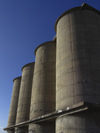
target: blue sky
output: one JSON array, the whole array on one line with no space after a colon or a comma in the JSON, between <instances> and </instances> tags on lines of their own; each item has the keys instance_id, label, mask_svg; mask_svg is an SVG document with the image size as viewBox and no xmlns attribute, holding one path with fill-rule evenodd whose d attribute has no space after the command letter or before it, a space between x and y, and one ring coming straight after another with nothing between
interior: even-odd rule
<instances>
[{"instance_id":1,"label":"blue sky","mask_svg":"<svg viewBox=\"0 0 100 133\"><path fill-rule=\"evenodd\" d=\"M100 10L100 0L0 0L0 127L6 127L8 118L9 108L11 98L13 82L12 83L13 78L17 77L17 76L21 75L21 67L27 63L31 62L35 60L34 51L35 48L40 44L53 38L55 34L54 26L57 18L65 11L71 8L76 6L80 6L83 2L85 2L96 8Z\"/></svg>"}]
</instances>

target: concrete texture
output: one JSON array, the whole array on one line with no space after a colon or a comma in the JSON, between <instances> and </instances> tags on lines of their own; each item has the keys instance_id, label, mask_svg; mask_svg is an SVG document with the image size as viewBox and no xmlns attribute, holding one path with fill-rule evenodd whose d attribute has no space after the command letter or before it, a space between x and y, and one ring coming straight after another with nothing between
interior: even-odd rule
<instances>
[{"instance_id":1,"label":"concrete texture","mask_svg":"<svg viewBox=\"0 0 100 133\"><path fill-rule=\"evenodd\" d=\"M81 101L84 101L92 103L100 103L100 60L100 25L99 27L100 21L100 15L96 12L90 10L84 9L84 10L80 8L79 9L66 14L62 17L59 20L56 27L57 31L57 40L56 69L56 109L61 109L66 108L66 106L75 104Z\"/></svg>"},{"instance_id":2,"label":"concrete texture","mask_svg":"<svg viewBox=\"0 0 100 133\"><path fill-rule=\"evenodd\" d=\"M59 117L56 119L56 133L99 133L100 131L100 117L99 112L94 112L88 113L82 112L84 113L72 115Z\"/></svg>"},{"instance_id":3,"label":"concrete texture","mask_svg":"<svg viewBox=\"0 0 100 133\"><path fill-rule=\"evenodd\" d=\"M100 15L96 12L92 10L89 10L89 8L82 8L80 7L75 10L71 10L60 17L56 24L57 39L56 64L56 109L63 109L70 105L76 104L77 103L83 101L91 103L100 103L100 50ZM84 111L83 114L76 114L57 118L56 123L56 133L99 133L100 131L100 116L98 112L91 112L87 113L87 115Z\"/></svg>"},{"instance_id":4,"label":"concrete texture","mask_svg":"<svg viewBox=\"0 0 100 133\"><path fill-rule=\"evenodd\" d=\"M14 79L13 82L13 89L11 101L9 115L8 122L8 126L14 125L16 121L17 108L18 104L19 93L20 87L21 77L18 77ZM14 133L14 130L9 130L8 133Z\"/></svg>"},{"instance_id":5,"label":"concrete texture","mask_svg":"<svg viewBox=\"0 0 100 133\"><path fill-rule=\"evenodd\" d=\"M15 133L15 130L14 129L11 129L7 130L7 133Z\"/></svg>"},{"instance_id":6,"label":"concrete texture","mask_svg":"<svg viewBox=\"0 0 100 133\"><path fill-rule=\"evenodd\" d=\"M36 55L36 61L35 65L34 76L32 90L31 106L30 115L30 120L37 117L37 116L41 116L41 115L49 113L53 111L55 111L55 83L56 81L55 76L55 72L56 54L56 46L55 41L51 41L49 42L43 43L43 44L37 47L35 51ZM40 125L36 124L38 125L31 124L29 127L29 133L48 133L46 132L54 133L54 129L52 125L50 123L48 126L48 124L44 126ZM35 127L35 132L34 130ZM39 130L38 128L39 126ZM49 128L49 132L48 130ZM50 128L51 127L53 128Z\"/></svg>"},{"instance_id":7,"label":"concrete texture","mask_svg":"<svg viewBox=\"0 0 100 133\"><path fill-rule=\"evenodd\" d=\"M50 122L48 123L47 121L46 123L38 124L30 124L30 128L31 127L29 131L29 133L55 133L55 123L54 122Z\"/></svg>"},{"instance_id":8,"label":"concrete texture","mask_svg":"<svg viewBox=\"0 0 100 133\"><path fill-rule=\"evenodd\" d=\"M16 124L20 123L21 122L25 122L23 121L29 120L30 105L31 99L31 97L32 83L34 68L34 63L30 63L26 65L22 68L22 76L20 90L19 99L17 113ZM23 127L24 128L19 128L17 129L16 127L16 133L20 133L24 132L22 133L27 133L28 127ZM25 128L25 130L23 129Z\"/></svg>"},{"instance_id":9,"label":"concrete texture","mask_svg":"<svg viewBox=\"0 0 100 133\"><path fill-rule=\"evenodd\" d=\"M28 133L28 126L23 126L25 127L15 128L15 133Z\"/></svg>"}]
</instances>

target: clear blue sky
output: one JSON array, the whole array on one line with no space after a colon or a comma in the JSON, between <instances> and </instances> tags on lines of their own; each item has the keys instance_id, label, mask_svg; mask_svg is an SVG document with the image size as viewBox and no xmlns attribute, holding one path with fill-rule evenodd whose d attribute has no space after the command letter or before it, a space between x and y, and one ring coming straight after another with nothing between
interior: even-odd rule
<instances>
[{"instance_id":1,"label":"clear blue sky","mask_svg":"<svg viewBox=\"0 0 100 133\"><path fill-rule=\"evenodd\" d=\"M83 2L85 2L96 8L100 10L100 0L0 0L0 127L6 127L8 118L9 107L11 98L12 89L13 81L12 83L13 78L17 77L17 76L21 75L21 67L25 64L34 61L35 58L34 53L34 49L40 44L45 41L51 40L55 34L54 28L55 22L59 15L61 15L64 11L76 6L80 6Z\"/></svg>"}]
</instances>

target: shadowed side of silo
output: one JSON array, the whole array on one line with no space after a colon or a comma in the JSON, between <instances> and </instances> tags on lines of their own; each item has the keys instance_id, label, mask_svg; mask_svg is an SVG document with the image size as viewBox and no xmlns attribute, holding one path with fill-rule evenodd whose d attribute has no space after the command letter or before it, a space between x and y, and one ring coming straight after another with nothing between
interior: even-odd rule
<instances>
[{"instance_id":1,"label":"shadowed side of silo","mask_svg":"<svg viewBox=\"0 0 100 133\"><path fill-rule=\"evenodd\" d=\"M56 73L55 72L56 52L56 43L55 41L51 41L42 44L35 50L36 58L35 68L34 73L33 83L32 90L31 104L30 115L30 120L31 120L39 116L41 116L45 114L50 113L54 111L55 111L55 85L56 81L55 76ZM43 122L39 124L30 124L29 127L29 133L54 133L55 131L55 127L54 122Z\"/></svg>"},{"instance_id":2,"label":"shadowed side of silo","mask_svg":"<svg viewBox=\"0 0 100 133\"><path fill-rule=\"evenodd\" d=\"M18 104L19 93L21 80L21 77L18 77L14 79L13 82L13 89L11 102L9 115L8 122L8 127L14 125L15 125L16 119L17 110ZM14 133L14 129L10 130L6 131L9 133Z\"/></svg>"},{"instance_id":3,"label":"shadowed side of silo","mask_svg":"<svg viewBox=\"0 0 100 133\"><path fill-rule=\"evenodd\" d=\"M25 64L27 65L23 66L22 71L22 76L20 90L19 98L18 107L17 111L16 124L29 120L30 104L31 98L32 82L34 70L34 63L28 63L30 64ZM15 129L16 131L14 132L19 133L28 133L28 126L22 126L24 127L19 127Z\"/></svg>"},{"instance_id":4,"label":"shadowed side of silo","mask_svg":"<svg viewBox=\"0 0 100 133\"><path fill-rule=\"evenodd\" d=\"M82 101L95 104L99 103L100 105L100 12L93 8L85 4L83 6L74 8L66 12L61 16L59 18L57 21L56 26L57 37L56 66L56 108L57 110L61 109L65 109L68 106L76 104ZM93 113L92 111L88 113L83 112L83 113L74 114L69 116L65 116L57 118L56 123L56 133L63 133L67 132L74 133L84 133L93 132L97 133L100 132L100 116L97 112Z\"/></svg>"}]
</instances>

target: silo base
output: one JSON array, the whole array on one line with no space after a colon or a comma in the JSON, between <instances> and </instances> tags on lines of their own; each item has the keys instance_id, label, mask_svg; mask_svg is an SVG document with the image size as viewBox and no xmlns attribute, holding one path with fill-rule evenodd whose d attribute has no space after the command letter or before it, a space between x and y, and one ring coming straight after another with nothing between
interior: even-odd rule
<instances>
[{"instance_id":1,"label":"silo base","mask_svg":"<svg viewBox=\"0 0 100 133\"><path fill-rule=\"evenodd\" d=\"M21 128L16 128L15 131L15 133L28 133L28 127L19 127Z\"/></svg>"},{"instance_id":2,"label":"silo base","mask_svg":"<svg viewBox=\"0 0 100 133\"><path fill-rule=\"evenodd\" d=\"M52 124L50 121L50 123L36 124L30 124L29 129L29 133L55 133L55 126L54 121Z\"/></svg>"},{"instance_id":3,"label":"silo base","mask_svg":"<svg viewBox=\"0 0 100 133\"><path fill-rule=\"evenodd\" d=\"M56 121L56 133L100 133L100 117L99 112L93 112L95 113L91 112L87 112L89 113L84 112L83 113L77 114L66 116L62 116L57 118Z\"/></svg>"},{"instance_id":4,"label":"silo base","mask_svg":"<svg viewBox=\"0 0 100 133\"><path fill-rule=\"evenodd\" d=\"M8 130L7 133L14 133L14 130Z\"/></svg>"}]
</instances>

